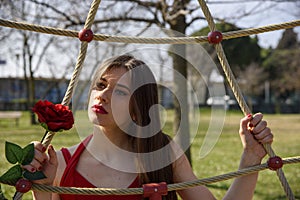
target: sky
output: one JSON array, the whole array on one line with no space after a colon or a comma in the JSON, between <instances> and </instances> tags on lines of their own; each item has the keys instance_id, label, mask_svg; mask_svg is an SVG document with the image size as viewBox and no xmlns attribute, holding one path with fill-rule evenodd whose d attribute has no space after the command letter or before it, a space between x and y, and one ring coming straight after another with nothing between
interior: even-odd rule
<instances>
[{"instance_id":1,"label":"sky","mask_svg":"<svg viewBox=\"0 0 300 200\"><path fill-rule=\"evenodd\" d=\"M227 18L232 22L238 26L242 28L253 28L262 26L266 26L272 24L276 24L300 19L300 4L298 0L298 6L295 6L295 3L290 1L289 2L285 2L278 0L276 3L268 1L261 1L251 0L247 1L239 0L241 1L230 0L230 2L242 2L244 3L224 4L216 3L220 0L211 0L208 2L216 2L214 3L207 4L213 17L216 16L220 18ZM278 42L282 35L283 30L282 30L265 33L259 34L258 33L259 43L262 47L267 48L271 46L275 48ZM296 27L294 30L298 33L298 38L300 38L300 27ZM239 17L244 14L249 12L251 11L251 15L247 17ZM232 16L236 16L236 18L232 19ZM227 0L222 0L220 1L224 2Z\"/></svg>"}]
</instances>

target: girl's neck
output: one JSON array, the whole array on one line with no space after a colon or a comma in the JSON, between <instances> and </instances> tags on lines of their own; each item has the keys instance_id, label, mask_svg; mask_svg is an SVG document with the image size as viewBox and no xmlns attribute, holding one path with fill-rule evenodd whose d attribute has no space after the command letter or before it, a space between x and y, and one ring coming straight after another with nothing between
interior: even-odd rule
<instances>
[{"instance_id":1,"label":"girl's neck","mask_svg":"<svg viewBox=\"0 0 300 200\"><path fill-rule=\"evenodd\" d=\"M99 144L101 144L108 148L109 151L111 151L113 146L124 149L124 150L131 151L131 148L129 144L128 135L118 128L113 129L109 129L104 127L96 126L94 126L93 135L94 144L92 145L96 145L98 149L99 148Z\"/></svg>"},{"instance_id":2,"label":"girl's neck","mask_svg":"<svg viewBox=\"0 0 300 200\"><path fill-rule=\"evenodd\" d=\"M132 148L129 142L127 135L119 130L113 130L115 131L104 129L106 128L95 127L93 133L93 137L89 143L86 148L89 152L94 158L112 168L118 169L118 170L127 172L136 173L135 160L136 155L132 152Z\"/></svg>"}]
</instances>

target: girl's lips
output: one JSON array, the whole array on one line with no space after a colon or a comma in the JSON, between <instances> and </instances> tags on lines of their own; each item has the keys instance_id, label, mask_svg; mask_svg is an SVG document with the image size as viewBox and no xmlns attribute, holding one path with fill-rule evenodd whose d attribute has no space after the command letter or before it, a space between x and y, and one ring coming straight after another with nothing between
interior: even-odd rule
<instances>
[{"instance_id":1,"label":"girl's lips","mask_svg":"<svg viewBox=\"0 0 300 200\"><path fill-rule=\"evenodd\" d=\"M96 113L103 114L108 114L108 112L100 105L93 105L92 107L92 111Z\"/></svg>"}]
</instances>

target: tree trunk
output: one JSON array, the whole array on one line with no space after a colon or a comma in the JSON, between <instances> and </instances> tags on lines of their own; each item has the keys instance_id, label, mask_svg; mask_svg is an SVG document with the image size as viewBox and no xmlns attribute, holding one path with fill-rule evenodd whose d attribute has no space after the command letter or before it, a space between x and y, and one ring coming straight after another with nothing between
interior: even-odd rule
<instances>
[{"instance_id":1,"label":"tree trunk","mask_svg":"<svg viewBox=\"0 0 300 200\"><path fill-rule=\"evenodd\" d=\"M24 63L23 64L25 81L26 81L28 95L27 96L27 109L30 110L30 123L33 125L37 123L36 120L35 114L31 111L31 109L34 105L35 101L35 83L34 75L32 67L32 56L30 51L30 47L28 43L28 38L26 34L23 34L24 38L23 55L23 59ZM29 69L29 78L27 75L27 65Z\"/></svg>"},{"instance_id":2,"label":"tree trunk","mask_svg":"<svg viewBox=\"0 0 300 200\"><path fill-rule=\"evenodd\" d=\"M37 124L36 118L34 113L31 110L32 106L33 107L35 103L35 81L32 71L30 71L29 86L29 95L30 115L31 123L32 125ZM30 68L31 70L31 67Z\"/></svg>"},{"instance_id":3,"label":"tree trunk","mask_svg":"<svg viewBox=\"0 0 300 200\"><path fill-rule=\"evenodd\" d=\"M174 73L174 96L175 94L174 103L174 108L175 112L174 117L173 132L179 134L178 142L185 151L185 154L191 163L190 141L189 118L188 120L189 113L187 97L188 97L187 86L187 63L185 59L186 57L186 45L173 45L174 51L177 53L172 53ZM171 29L177 31L181 33L185 33L186 26L185 17L186 16L182 15L177 18L175 23L171 25ZM182 76L181 78L177 75L179 74Z\"/></svg>"}]
</instances>

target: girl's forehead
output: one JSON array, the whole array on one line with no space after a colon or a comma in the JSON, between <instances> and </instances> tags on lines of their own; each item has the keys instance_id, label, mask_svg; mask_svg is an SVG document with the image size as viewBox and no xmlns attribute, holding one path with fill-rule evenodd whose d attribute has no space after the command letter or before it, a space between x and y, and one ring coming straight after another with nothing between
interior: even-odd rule
<instances>
[{"instance_id":1,"label":"girl's forehead","mask_svg":"<svg viewBox=\"0 0 300 200\"><path fill-rule=\"evenodd\" d=\"M129 85L131 81L130 74L128 70L122 67L114 67L105 71L100 78L102 80L104 80L108 82L120 83Z\"/></svg>"}]
</instances>

